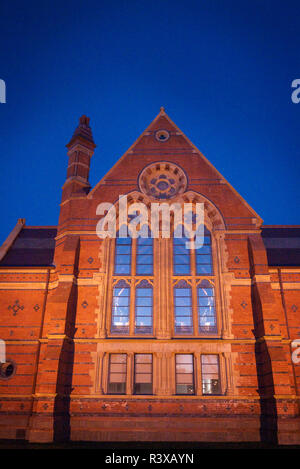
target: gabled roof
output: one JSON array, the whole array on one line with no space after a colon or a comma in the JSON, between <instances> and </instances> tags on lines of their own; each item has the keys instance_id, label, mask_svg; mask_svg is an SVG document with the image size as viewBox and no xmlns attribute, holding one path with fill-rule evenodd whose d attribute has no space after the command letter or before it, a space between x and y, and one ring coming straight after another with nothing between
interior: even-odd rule
<instances>
[{"instance_id":1,"label":"gabled roof","mask_svg":"<svg viewBox=\"0 0 300 469\"><path fill-rule=\"evenodd\" d=\"M169 148L169 152L177 152L192 151L192 153L199 155L200 159L209 167L210 172L216 179L220 180L229 187L234 194L238 197L241 202L262 225L263 220L254 210L220 173L213 165L200 151L168 116L163 107L161 107L159 113L151 123L123 155L119 159L111 169L107 172L90 192L87 197L91 199L101 185L105 184L105 180L108 180L118 167L124 161L128 155L136 152L147 155L147 149L149 146L149 134L153 134L153 132L160 129L164 129L170 132L170 134L174 136L173 141L175 141L174 147ZM155 148L155 144L157 148L161 148L159 142L155 143L155 139L151 138L151 145L150 154Z\"/></svg>"}]
</instances>

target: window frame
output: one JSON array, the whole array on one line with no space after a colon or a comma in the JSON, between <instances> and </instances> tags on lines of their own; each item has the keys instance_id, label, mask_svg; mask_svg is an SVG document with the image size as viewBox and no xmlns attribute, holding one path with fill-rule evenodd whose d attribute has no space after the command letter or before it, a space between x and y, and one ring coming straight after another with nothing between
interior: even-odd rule
<instances>
[{"instance_id":1,"label":"window frame","mask_svg":"<svg viewBox=\"0 0 300 469\"><path fill-rule=\"evenodd\" d=\"M112 291L111 314L111 319L110 330L111 334L115 334L119 335L121 334L128 335L130 331L130 313L132 298L131 299L132 293L131 289L130 284L120 278L112 287ZM119 331L114 323L114 318L124 316L121 314L116 314L118 313L117 309L113 310L119 306L120 307L127 308L128 312L126 316L125 316L128 320L128 326L120 326ZM121 298L121 296L115 296L115 289L122 289L122 282L126 285L124 289L128 290L129 294L124 296L123 298L128 298L128 305L115 305L114 302L115 298ZM114 331L114 326L116 328ZM126 332L125 330L126 327Z\"/></svg>"},{"instance_id":2,"label":"window frame","mask_svg":"<svg viewBox=\"0 0 300 469\"><path fill-rule=\"evenodd\" d=\"M111 352L113 353L109 353L108 369L107 378L107 394L118 395L126 395L127 391L127 383L128 363L128 355L129 354L125 353ZM124 388L124 392L112 392L108 387L112 384L110 380L112 372L111 371L111 364L112 366L111 357L114 355L121 355L125 356L126 360L125 361L125 375ZM122 362L118 363L116 364L121 364Z\"/></svg>"},{"instance_id":3,"label":"window frame","mask_svg":"<svg viewBox=\"0 0 300 469\"><path fill-rule=\"evenodd\" d=\"M140 335L144 336L153 334L153 312L154 302L153 285L148 280L144 279L136 284L135 287L135 294L134 317L134 335ZM144 326L145 328L149 327L151 330L143 332L141 329L143 326L137 326L137 319L142 317L151 318L151 326ZM145 305L138 305L137 300L142 298L147 298L151 299L151 306ZM150 315L144 315L146 314L141 315L137 313L137 308L144 308L150 309ZM138 295L138 291L140 291L143 289L151 291L151 295L147 295L141 296ZM147 282L148 286L142 286L143 282ZM137 330L137 327L141 327L140 330Z\"/></svg>"},{"instance_id":4,"label":"window frame","mask_svg":"<svg viewBox=\"0 0 300 469\"><path fill-rule=\"evenodd\" d=\"M191 285L183 280L176 283L173 287L173 291L174 313L174 331L176 335L194 335L194 329L193 310L193 306L192 289ZM178 318L185 318L183 317L189 318L192 326L187 326L185 327L190 327L192 331L180 331L180 329L176 330L177 327L176 322ZM177 298L187 298L190 300L190 304L185 306L185 305L176 304ZM188 315L181 313L181 315L177 315L176 308L185 308L185 307L190 309L190 314ZM189 290L189 296L180 295L176 295L176 292L182 290ZM182 287L183 286L178 286L181 282L185 282L186 286ZM185 326L182 326L184 328Z\"/></svg>"},{"instance_id":5,"label":"window frame","mask_svg":"<svg viewBox=\"0 0 300 469\"><path fill-rule=\"evenodd\" d=\"M110 248L111 248L110 263L110 275L108 301L110 305L110 315L109 313L106 320L107 328L107 336L112 337L153 337L155 328L154 304L155 278L155 239L150 236L151 234L148 229L149 238L130 238L131 254L131 263L130 274L115 273L116 265L116 259L117 239L123 239L121 238L111 239ZM114 289L120 280L127 283L130 290L129 324L129 331L121 331L113 330L113 313ZM152 300L151 323L151 331L144 332L136 330L136 291L139 287L139 284L146 280L151 285L152 289ZM151 243L144 245L151 246L152 254L152 263L147 265L152 265L152 274L137 274L137 264L138 256L144 254L138 254L138 239L150 239Z\"/></svg>"},{"instance_id":6,"label":"window frame","mask_svg":"<svg viewBox=\"0 0 300 469\"><path fill-rule=\"evenodd\" d=\"M222 376L221 369L220 354L216 353L202 353L200 357L201 375L201 394L204 396L219 396L223 394L222 389ZM213 374L211 373L203 373L203 363L202 359L206 356L213 356L217 357L218 375L218 393L204 393L203 391L204 381L203 376L206 374Z\"/></svg>"},{"instance_id":7,"label":"window frame","mask_svg":"<svg viewBox=\"0 0 300 469\"><path fill-rule=\"evenodd\" d=\"M196 374L196 368L195 366L196 362L194 353L175 353L175 395L182 396L193 396L197 394L196 383L196 377L195 372ZM193 385L192 383L193 389L193 393L181 393L177 392L177 388L178 384L177 379L178 374L189 374L187 373L178 373L177 370L177 357L180 356L184 356L182 355L191 356L192 358L192 365L193 369L192 371Z\"/></svg>"},{"instance_id":8,"label":"window frame","mask_svg":"<svg viewBox=\"0 0 300 469\"><path fill-rule=\"evenodd\" d=\"M151 395L155 394L153 392L154 389L153 384L154 386L153 379L153 353L149 353L137 352L139 353L134 353L133 360L134 360L133 373L133 387L132 391L133 395ZM136 357L139 355L147 355L151 356L151 392L147 393L141 393L136 391L136 385L139 383L136 383L136 365L139 363L136 363ZM144 373L139 373L142 374Z\"/></svg>"},{"instance_id":9,"label":"window frame","mask_svg":"<svg viewBox=\"0 0 300 469\"><path fill-rule=\"evenodd\" d=\"M211 273L201 274L197 274L197 268L196 259L197 255L196 250L190 249L190 262L191 268L189 276L185 274L183 275L175 274L174 267L174 226L173 229L173 235L170 239L171 243L172 262L171 263L171 274L172 282L171 286L172 292L172 308L173 314L172 335L174 338L193 337L205 338L206 337L219 337L220 335L219 305L218 294L219 288L217 271L218 273L216 246L216 241L210 230L205 225L205 237L210 236ZM190 285L192 293L192 322L192 332L188 333L188 332L181 333L176 330L175 296L174 291L178 283L183 280L185 281ZM198 289L204 280L208 281L210 286L206 288L213 288L214 310L215 327L210 330L205 330L200 324L200 307L198 293Z\"/></svg>"}]
</instances>

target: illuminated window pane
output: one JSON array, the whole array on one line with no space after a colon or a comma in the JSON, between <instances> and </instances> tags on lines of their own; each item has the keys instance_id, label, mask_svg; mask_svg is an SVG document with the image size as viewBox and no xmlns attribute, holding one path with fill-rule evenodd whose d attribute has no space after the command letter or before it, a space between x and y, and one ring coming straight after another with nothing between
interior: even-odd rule
<instances>
[{"instance_id":1,"label":"illuminated window pane","mask_svg":"<svg viewBox=\"0 0 300 469\"><path fill-rule=\"evenodd\" d=\"M136 266L136 271L137 275L153 275L153 240L150 236L150 232L148 233L149 237L147 238L140 238L142 237L137 238Z\"/></svg>"},{"instance_id":2,"label":"illuminated window pane","mask_svg":"<svg viewBox=\"0 0 300 469\"><path fill-rule=\"evenodd\" d=\"M110 354L109 365L108 388L108 393L115 394L126 394L126 382L127 362L127 358L126 354Z\"/></svg>"},{"instance_id":3,"label":"illuminated window pane","mask_svg":"<svg viewBox=\"0 0 300 469\"><path fill-rule=\"evenodd\" d=\"M129 333L129 325L130 303L130 289L124 281L120 281L113 290L112 313L112 318L111 331L121 333ZM120 284L123 286L120 288Z\"/></svg>"},{"instance_id":4,"label":"illuminated window pane","mask_svg":"<svg viewBox=\"0 0 300 469\"><path fill-rule=\"evenodd\" d=\"M174 235L173 242L173 271L174 275L190 275L191 271L190 256L190 249L186 249L186 243L189 239L185 237L179 238Z\"/></svg>"},{"instance_id":5,"label":"illuminated window pane","mask_svg":"<svg viewBox=\"0 0 300 469\"><path fill-rule=\"evenodd\" d=\"M176 394L194 394L195 390L194 389L194 362L192 354L177 354L176 357Z\"/></svg>"},{"instance_id":6,"label":"illuminated window pane","mask_svg":"<svg viewBox=\"0 0 300 469\"><path fill-rule=\"evenodd\" d=\"M189 334L193 333L192 308L192 300L191 289L185 281L180 281L174 288L174 306L175 328L175 333L180 334Z\"/></svg>"},{"instance_id":7,"label":"illuminated window pane","mask_svg":"<svg viewBox=\"0 0 300 469\"><path fill-rule=\"evenodd\" d=\"M115 256L114 273L117 275L131 275L131 237L125 238L121 238L117 237L115 243Z\"/></svg>"},{"instance_id":8,"label":"illuminated window pane","mask_svg":"<svg viewBox=\"0 0 300 469\"><path fill-rule=\"evenodd\" d=\"M212 275L213 273L212 261L211 246L211 237L206 227L205 230L204 243L202 247L195 250L196 256L196 271L197 275Z\"/></svg>"},{"instance_id":9,"label":"illuminated window pane","mask_svg":"<svg viewBox=\"0 0 300 469\"><path fill-rule=\"evenodd\" d=\"M153 324L153 289L151 284L148 281L144 280L136 287L135 306L135 334L151 334L153 329L152 322Z\"/></svg>"},{"instance_id":10,"label":"illuminated window pane","mask_svg":"<svg viewBox=\"0 0 300 469\"><path fill-rule=\"evenodd\" d=\"M220 374L219 369L219 359L218 355L202 355L201 358L202 382L202 393L210 395L217 394L221 394Z\"/></svg>"},{"instance_id":11,"label":"illuminated window pane","mask_svg":"<svg viewBox=\"0 0 300 469\"><path fill-rule=\"evenodd\" d=\"M135 359L134 374L134 394L152 394L152 354L135 354L134 361Z\"/></svg>"},{"instance_id":12,"label":"illuminated window pane","mask_svg":"<svg viewBox=\"0 0 300 469\"><path fill-rule=\"evenodd\" d=\"M198 305L198 312L199 332L202 333L206 332L209 333L216 333L217 331L216 311L215 306L214 289L208 281L204 280L200 284L197 289Z\"/></svg>"}]
</instances>

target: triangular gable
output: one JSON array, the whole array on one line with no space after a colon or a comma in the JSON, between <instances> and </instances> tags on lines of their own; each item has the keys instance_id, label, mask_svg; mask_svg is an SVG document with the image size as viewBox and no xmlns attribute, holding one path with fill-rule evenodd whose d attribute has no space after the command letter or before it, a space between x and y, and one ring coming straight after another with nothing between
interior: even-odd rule
<instances>
[{"instance_id":1,"label":"triangular gable","mask_svg":"<svg viewBox=\"0 0 300 469\"><path fill-rule=\"evenodd\" d=\"M133 154L137 156L142 155L146 159L147 155L151 160L151 156L159 154L160 158L167 160L169 153L173 155L187 153L199 156L198 164L203 166L203 172L208 180L221 181L223 185L227 185L243 205L249 210L253 217L257 219L259 225L262 224L262 219L212 164L177 126L166 113L163 107L159 113L145 130L115 164L97 184L88 195L88 198L92 198L96 194L97 190L115 175L118 174L118 170L122 169L121 173L124 174L124 168L122 168L125 159ZM154 137L155 132L162 129L169 131L171 138L163 144Z\"/></svg>"}]
</instances>

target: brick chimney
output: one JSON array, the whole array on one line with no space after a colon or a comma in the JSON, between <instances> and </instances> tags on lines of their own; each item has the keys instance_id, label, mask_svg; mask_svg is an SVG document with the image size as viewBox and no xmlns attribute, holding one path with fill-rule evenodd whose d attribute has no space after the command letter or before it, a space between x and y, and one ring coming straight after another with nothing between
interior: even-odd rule
<instances>
[{"instance_id":1,"label":"brick chimney","mask_svg":"<svg viewBox=\"0 0 300 469\"><path fill-rule=\"evenodd\" d=\"M90 160L94 152L96 146L93 139L91 128L89 124L90 118L84 115L79 118L79 123L70 141L66 146L68 149L68 153L69 159L67 171L67 177L63 186L62 203L71 198L75 198L84 196L89 192L90 188L89 180Z\"/></svg>"}]
</instances>

